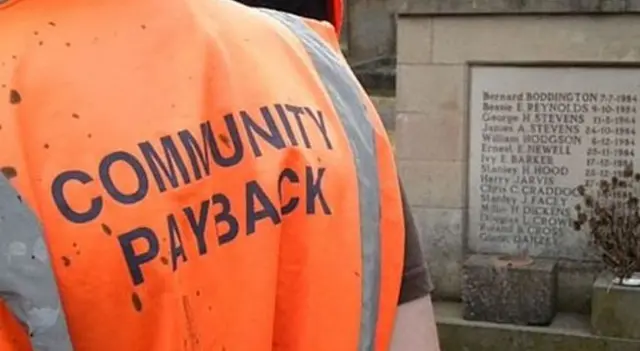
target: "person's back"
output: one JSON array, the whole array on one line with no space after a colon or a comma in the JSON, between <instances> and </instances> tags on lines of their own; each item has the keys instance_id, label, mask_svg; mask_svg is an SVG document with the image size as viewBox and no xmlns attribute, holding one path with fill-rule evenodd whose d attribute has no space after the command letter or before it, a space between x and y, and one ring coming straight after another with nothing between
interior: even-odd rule
<instances>
[{"instance_id":1,"label":"person's back","mask_svg":"<svg viewBox=\"0 0 640 351\"><path fill-rule=\"evenodd\" d=\"M44 235L32 228L28 235L13 229L27 221L23 214L0 221L6 258L0 262L0 289L9 309L28 327L35 350L139 350L356 350L385 349L389 342L403 267L403 218L392 151L375 111L343 63L319 38L336 45L330 27L273 12L250 9L230 1L15 0L1 7L0 84L7 101L0 102L0 151L0 167L43 225ZM5 335L12 344L21 338ZM0 186L5 194L13 190Z\"/></svg>"}]
</instances>

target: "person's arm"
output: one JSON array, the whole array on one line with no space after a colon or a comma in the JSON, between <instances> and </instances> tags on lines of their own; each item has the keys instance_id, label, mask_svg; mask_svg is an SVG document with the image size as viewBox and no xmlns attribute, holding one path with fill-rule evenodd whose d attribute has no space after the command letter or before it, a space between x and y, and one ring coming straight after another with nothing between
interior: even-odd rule
<instances>
[{"instance_id":1,"label":"person's arm","mask_svg":"<svg viewBox=\"0 0 640 351\"><path fill-rule=\"evenodd\" d=\"M440 351L437 330L430 296L428 295L416 300L400 305L398 310L390 348L391 351Z\"/></svg>"},{"instance_id":2,"label":"person's arm","mask_svg":"<svg viewBox=\"0 0 640 351\"><path fill-rule=\"evenodd\" d=\"M32 349L30 343L27 330L24 327L12 313L8 306L8 299L14 297L7 291L7 287L1 283L5 278L0 276L0 350L5 351L28 351ZM9 229L17 213L7 210L12 206L8 204L16 202L15 193L3 190L11 185L5 176L6 169L4 167L0 172L0 246L9 248L11 240L12 234ZM12 273L5 273L7 267L2 263L0 271L0 275L6 275ZM3 260L11 260L11 250L7 248L7 257L3 256Z\"/></svg>"},{"instance_id":3,"label":"person's arm","mask_svg":"<svg viewBox=\"0 0 640 351\"><path fill-rule=\"evenodd\" d=\"M48 253L44 239L44 230L36 214L22 198L9 180L0 172L0 245L5 251L0 262L0 351L22 351L31 350L31 346L36 350L71 350L72 346L51 263L51 257Z\"/></svg>"},{"instance_id":4,"label":"person's arm","mask_svg":"<svg viewBox=\"0 0 640 351\"><path fill-rule=\"evenodd\" d=\"M404 190L400 184L405 224L405 263L399 301L399 305L390 350L394 351L440 351L434 314L430 294L433 288L419 242L418 233Z\"/></svg>"}]
</instances>

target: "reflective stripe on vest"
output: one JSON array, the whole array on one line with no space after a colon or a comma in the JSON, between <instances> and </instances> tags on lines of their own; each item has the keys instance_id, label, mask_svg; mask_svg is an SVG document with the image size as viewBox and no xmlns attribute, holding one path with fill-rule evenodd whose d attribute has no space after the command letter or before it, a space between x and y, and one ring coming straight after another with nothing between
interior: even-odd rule
<instances>
[{"instance_id":1,"label":"reflective stripe on vest","mask_svg":"<svg viewBox=\"0 0 640 351\"><path fill-rule=\"evenodd\" d=\"M358 176L358 186L360 222L362 243L362 309L360 337L358 351L373 350L378 313L380 284L380 195L374 131L359 93L358 83L354 81L348 69L315 32L310 29L300 18L289 14L266 9L261 10L275 18L288 27L300 40L311 58L346 132L350 145Z\"/></svg>"},{"instance_id":2,"label":"reflective stripe on vest","mask_svg":"<svg viewBox=\"0 0 640 351\"><path fill-rule=\"evenodd\" d=\"M32 211L20 201L19 196L4 177L0 175L0 231L0 249L2 253L0 260L0 296L23 325L27 327L31 340L33 351L71 351L72 348L63 311L61 307L57 288L50 263L50 259L43 238L42 229Z\"/></svg>"}]
</instances>

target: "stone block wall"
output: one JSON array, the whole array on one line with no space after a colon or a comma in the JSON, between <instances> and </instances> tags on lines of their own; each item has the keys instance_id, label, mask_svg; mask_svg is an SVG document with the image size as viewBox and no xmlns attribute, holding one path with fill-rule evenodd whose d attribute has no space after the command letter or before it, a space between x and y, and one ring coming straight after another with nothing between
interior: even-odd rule
<instances>
[{"instance_id":1,"label":"stone block wall","mask_svg":"<svg viewBox=\"0 0 640 351\"><path fill-rule=\"evenodd\" d=\"M436 286L436 297L459 300L461 288L460 281L462 264L468 252L466 241L468 150L468 112L469 66L474 63L513 64L636 64L640 63L640 16L630 11L640 8L640 1L609 1L607 7L599 1L530 1L522 8L510 8L512 2L440 1L407 0L398 21L398 46L396 148L399 168L405 183L413 210L422 232L422 242ZM586 313L589 307L591 286L600 267L596 262L561 262L559 273L560 309Z\"/></svg>"},{"instance_id":2,"label":"stone block wall","mask_svg":"<svg viewBox=\"0 0 640 351\"><path fill-rule=\"evenodd\" d=\"M383 56L394 56L396 47L396 14L403 0L345 0L347 20L346 31L346 38L348 42L350 60L357 62Z\"/></svg>"}]
</instances>

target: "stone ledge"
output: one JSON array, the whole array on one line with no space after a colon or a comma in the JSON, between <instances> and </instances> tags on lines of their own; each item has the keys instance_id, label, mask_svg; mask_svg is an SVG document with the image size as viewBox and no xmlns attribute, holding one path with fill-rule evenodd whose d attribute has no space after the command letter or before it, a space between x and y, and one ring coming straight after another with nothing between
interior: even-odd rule
<instances>
[{"instance_id":1,"label":"stone ledge","mask_svg":"<svg viewBox=\"0 0 640 351\"><path fill-rule=\"evenodd\" d=\"M587 14L607 14L640 13L640 0L455 0L406 0L398 10L399 16L412 15L427 15L431 16L440 15L498 15L502 14L521 15L541 14L564 15Z\"/></svg>"},{"instance_id":2,"label":"stone ledge","mask_svg":"<svg viewBox=\"0 0 640 351\"><path fill-rule=\"evenodd\" d=\"M352 69L357 78L369 94L381 96L395 96L396 84L396 57L377 57L370 60L350 63Z\"/></svg>"},{"instance_id":3,"label":"stone ledge","mask_svg":"<svg viewBox=\"0 0 640 351\"><path fill-rule=\"evenodd\" d=\"M395 68L380 68L382 69L368 70L354 70L355 75L368 93L374 95L391 97L395 95L396 85L396 77Z\"/></svg>"},{"instance_id":4,"label":"stone ledge","mask_svg":"<svg viewBox=\"0 0 640 351\"><path fill-rule=\"evenodd\" d=\"M559 313L554 319L553 323L548 327L521 326L462 320L462 304L446 302L435 302L434 304L440 342L442 351L550 351L555 350L588 351L640 351L640 341L625 339L600 337L593 335L590 331L588 316L575 314Z\"/></svg>"}]
</instances>

